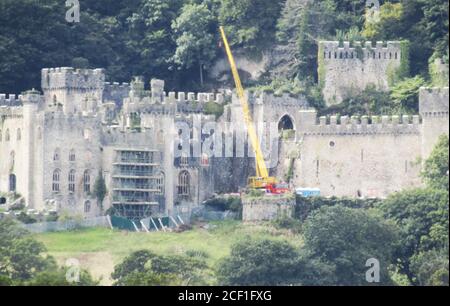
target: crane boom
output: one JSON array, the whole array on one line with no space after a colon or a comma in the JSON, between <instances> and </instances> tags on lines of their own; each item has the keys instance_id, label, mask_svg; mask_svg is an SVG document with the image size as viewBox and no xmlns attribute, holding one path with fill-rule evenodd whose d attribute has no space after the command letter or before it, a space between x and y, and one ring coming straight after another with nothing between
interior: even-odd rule
<instances>
[{"instance_id":1,"label":"crane boom","mask_svg":"<svg viewBox=\"0 0 450 306\"><path fill-rule=\"evenodd\" d=\"M221 25L220 31L231 68L234 80L236 85L237 95L241 103L243 110L243 115L250 139L255 155L256 177L251 178L253 187L265 187L266 184L273 184L276 182L275 178L269 177L269 175L264 158L259 141L251 115L249 108L247 97L245 95L236 64L232 53L223 27Z\"/></svg>"}]
</instances>

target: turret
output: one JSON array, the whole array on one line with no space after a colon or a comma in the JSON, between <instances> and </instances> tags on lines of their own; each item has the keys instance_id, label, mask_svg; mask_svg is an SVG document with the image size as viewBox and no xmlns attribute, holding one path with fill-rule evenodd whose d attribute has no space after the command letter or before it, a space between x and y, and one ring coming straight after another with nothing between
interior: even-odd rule
<instances>
[{"instance_id":1,"label":"turret","mask_svg":"<svg viewBox=\"0 0 450 306\"><path fill-rule=\"evenodd\" d=\"M47 109L51 110L62 106L65 114L75 113L83 111L94 111L86 109L85 101L90 100L102 101L105 79L105 74L103 69L76 69L69 67L42 69L42 79L41 84L45 99L47 103Z\"/></svg>"}]
</instances>

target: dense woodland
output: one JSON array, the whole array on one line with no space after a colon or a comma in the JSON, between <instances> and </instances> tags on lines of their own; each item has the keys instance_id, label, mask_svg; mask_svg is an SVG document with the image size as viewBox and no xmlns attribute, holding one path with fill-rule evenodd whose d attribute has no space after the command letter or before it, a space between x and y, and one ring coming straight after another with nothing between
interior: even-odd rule
<instances>
[{"instance_id":1,"label":"dense woodland","mask_svg":"<svg viewBox=\"0 0 450 306\"><path fill-rule=\"evenodd\" d=\"M317 83L317 41L321 39L356 40L406 40L410 42L410 69L399 82L396 96L384 95L369 89L362 95L345 102L343 107L331 110L331 112L359 114L364 113L417 112L415 97L418 87L432 81L428 67L431 59L442 58L448 62L448 0L418 0L382 1L380 18L378 22L373 22L366 18L367 9L364 0L163 0L82 0L80 23L68 23L65 19L67 9L63 0L0 0L0 92L20 93L24 90L40 87L40 69L44 67L73 66L77 68L96 67L106 68L108 80L128 82L136 75L143 75L147 81L151 78L160 78L166 80L168 90L210 90L216 87L207 80L207 71L217 58L224 56L218 31L219 25L224 25L234 49L252 58L259 58L264 51L284 48L288 65L277 75L267 75L249 86L307 94L312 104L320 109L324 106Z\"/></svg>"}]
</instances>

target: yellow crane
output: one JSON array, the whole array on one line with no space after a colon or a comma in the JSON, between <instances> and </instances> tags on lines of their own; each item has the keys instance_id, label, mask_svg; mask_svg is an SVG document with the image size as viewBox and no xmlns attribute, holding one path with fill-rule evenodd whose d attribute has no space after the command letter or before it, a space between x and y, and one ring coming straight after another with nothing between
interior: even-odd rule
<instances>
[{"instance_id":1,"label":"yellow crane","mask_svg":"<svg viewBox=\"0 0 450 306\"><path fill-rule=\"evenodd\" d=\"M220 30L222 38L231 68L234 80L236 85L237 95L241 103L243 110L243 114L248 133L255 155L256 177L249 177L248 184L250 188L269 188L273 189L278 180L274 177L270 177L269 174L260 145L259 141L251 115L247 99L245 95L236 64L232 53L223 27L221 25Z\"/></svg>"}]
</instances>

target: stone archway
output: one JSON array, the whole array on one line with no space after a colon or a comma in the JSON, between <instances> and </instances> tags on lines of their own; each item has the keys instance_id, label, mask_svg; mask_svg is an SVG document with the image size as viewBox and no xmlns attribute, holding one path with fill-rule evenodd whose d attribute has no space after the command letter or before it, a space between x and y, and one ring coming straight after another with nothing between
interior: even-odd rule
<instances>
[{"instance_id":1,"label":"stone archway","mask_svg":"<svg viewBox=\"0 0 450 306\"><path fill-rule=\"evenodd\" d=\"M282 116L279 121L278 124L278 128L279 132L293 130L295 130L294 120L287 114L283 116Z\"/></svg>"}]
</instances>

